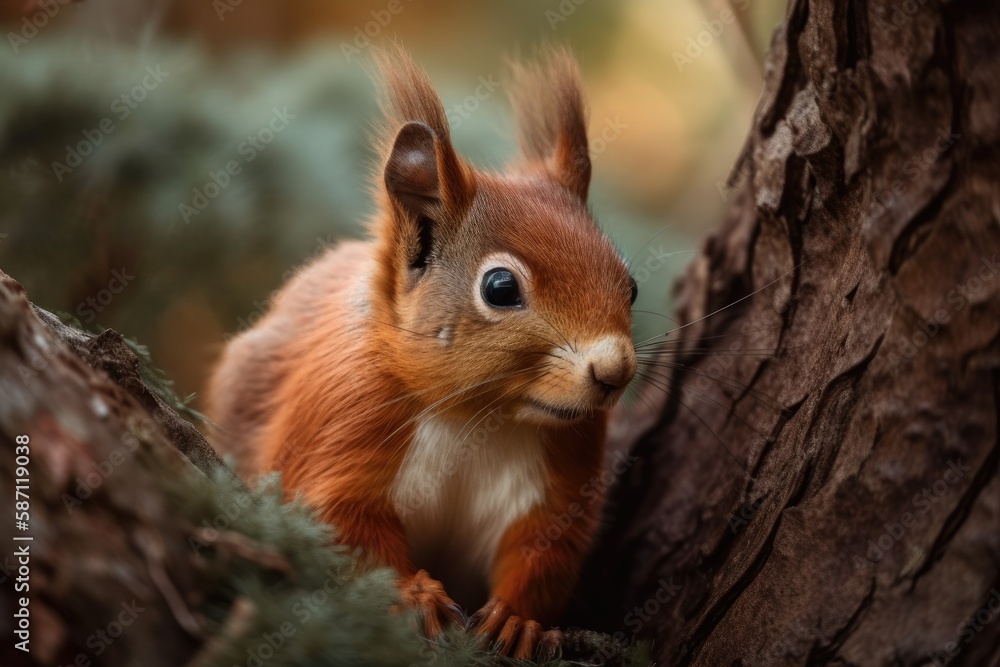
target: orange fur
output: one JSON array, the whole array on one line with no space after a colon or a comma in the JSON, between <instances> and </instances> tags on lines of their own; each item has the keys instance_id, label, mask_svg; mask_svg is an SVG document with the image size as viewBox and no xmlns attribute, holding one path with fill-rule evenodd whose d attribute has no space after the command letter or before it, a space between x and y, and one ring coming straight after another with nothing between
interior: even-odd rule
<instances>
[{"instance_id":1,"label":"orange fur","mask_svg":"<svg viewBox=\"0 0 1000 667\"><path fill-rule=\"evenodd\" d=\"M550 469L560 471L554 475L547 502L513 525L501 543L492 572L491 582L495 594L509 603L520 615L547 624L557 623L576 581L582 561L597 526L599 506L587 506L591 498L582 496L583 490L600 469L603 449L594 445L603 442L606 418L602 415L589 420L583 428L567 429L555 447L550 447L547 455Z\"/></svg>"},{"instance_id":2,"label":"orange fur","mask_svg":"<svg viewBox=\"0 0 1000 667\"><path fill-rule=\"evenodd\" d=\"M541 500L503 530L489 569L489 589L520 615L550 623L558 620L594 531L600 504L579 497L584 483L598 473L603 456L606 414L635 372L635 356L629 339L631 278L613 246L595 225L585 205L590 173L584 110L575 66L567 53L549 52L545 66L514 68L524 164L503 174L478 171L460 159L452 147L443 108L425 74L402 53L378 55L386 91L378 143L383 165L376 188L380 208L371 225L373 240L340 244L298 273L274 299L266 318L229 345L209 387L210 413L221 428L214 436L221 449L235 455L244 476L279 469L287 494L302 494L338 531L339 541L360 548L372 563L395 567L403 576L404 598L447 608L451 600L428 581L412 560L405 524L391 498L411 448L417 429L433 418L471 430L499 408L537 428L546 481ZM525 304L516 310L493 309L478 293L484 262L494 255L513 265ZM544 534L555 513L576 515L549 548L535 553L536 530ZM452 474L470 475L474 462ZM493 497L476 498L488 509Z\"/></svg>"}]
</instances>

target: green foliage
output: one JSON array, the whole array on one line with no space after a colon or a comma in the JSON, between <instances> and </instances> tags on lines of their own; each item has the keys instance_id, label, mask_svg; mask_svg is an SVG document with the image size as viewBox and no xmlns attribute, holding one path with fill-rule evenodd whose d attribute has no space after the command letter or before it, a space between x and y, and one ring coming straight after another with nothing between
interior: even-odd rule
<instances>
[{"instance_id":1,"label":"green foliage","mask_svg":"<svg viewBox=\"0 0 1000 667\"><path fill-rule=\"evenodd\" d=\"M140 377L143 383L163 400L167 405L194 424L204 423L208 421L207 417L190 406L196 395L190 394L182 398L177 393L173 382L166 373L153 362L151 353L148 347L129 337L123 337L124 342L135 354L138 360ZM62 323L75 328L81 331L98 335L103 331L104 327L95 327L92 332L85 326L72 314L61 311L52 313L57 316Z\"/></svg>"},{"instance_id":2,"label":"green foliage","mask_svg":"<svg viewBox=\"0 0 1000 667\"><path fill-rule=\"evenodd\" d=\"M160 397L168 405L180 414L195 423L201 423L207 421L206 416L189 406L195 396L190 394L182 398L176 392L173 381L168 378L166 373L154 364L148 347L139 343L131 338L125 337L124 342L136 355L139 361L140 376L144 384Z\"/></svg>"},{"instance_id":3,"label":"green foliage","mask_svg":"<svg viewBox=\"0 0 1000 667\"><path fill-rule=\"evenodd\" d=\"M332 530L312 517L301 503L283 504L276 478L252 493L243 489L227 474L219 473L213 481L199 477L184 480L173 489L175 499L191 523L204 529L189 541L193 550L206 561L213 586L206 593L205 609L215 632L221 632L237 598L249 600L253 608L251 623L229 647L217 653L212 665L254 665L258 659L272 666L353 665L404 665L421 662L421 641L412 628L413 619L407 614L394 614L389 611L396 598L392 571L382 570L361 574L355 572L355 558L343 548L331 547ZM287 568L274 566L268 555L278 553L287 561ZM231 545L237 542L252 549L234 553Z\"/></svg>"},{"instance_id":4,"label":"green foliage","mask_svg":"<svg viewBox=\"0 0 1000 667\"><path fill-rule=\"evenodd\" d=\"M296 264L343 236L360 234L360 223L371 209L365 167L371 160L364 129L376 112L372 88L359 64L346 64L336 50L300 53L294 60L278 62L247 56L219 63L192 49L161 46L147 52L111 46L87 59L56 41L40 37L21 55L0 54L0 161L0 232L0 265L23 283L37 304L84 318L87 329L110 325L155 347L158 360L188 358L192 366L203 368L197 343L251 324L266 297ZM249 493L224 474L213 480L194 474L164 482L176 508L199 532L190 545L206 565L201 609L216 636L227 628L239 600L250 603L249 625L211 663L218 666L255 665L254 655L267 665L474 665L515 664L489 654L465 632L452 631L433 644L419 637L412 614L390 612L397 596L390 570L357 573L355 556L331 545L333 533L300 504L283 504L277 481ZM497 163L512 149L477 129L490 125L503 96L484 102L483 116L455 132L460 148L478 162ZM151 364L146 347L130 342L140 359L143 381L179 413L198 419L167 378ZM287 107L297 118L252 160L240 149L247 137L267 126L274 109ZM241 161L241 170L199 214L185 217L180 209L233 159ZM116 101L133 91L157 65L170 74L127 113ZM108 289L113 270L122 270L136 277L99 310L81 306ZM201 308L183 322L205 324L205 330L190 332L175 316L194 304ZM289 565L287 572L255 554L280 553ZM441 89L446 101L467 96L467 81L456 90ZM649 664L637 647L634 664ZM68 155L88 151L78 163Z\"/></svg>"},{"instance_id":5,"label":"green foliage","mask_svg":"<svg viewBox=\"0 0 1000 667\"><path fill-rule=\"evenodd\" d=\"M246 326L290 270L342 236L360 234L360 225L371 208L366 183L370 153L364 133L376 110L373 89L359 62L349 66L333 50L310 52L291 62L266 61L247 55L216 63L194 49L162 45L144 52L121 46L96 47L88 63L70 44L40 36L21 54L0 53L0 203L0 266L23 283L40 307L71 312L88 327L109 326L149 343L160 359L180 359L180 349ZM189 312L198 304L182 336L163 334L171 311ZM116 270L135 278L94 305L108 287ZM276 111L295 116L277 135L269 128ZM174 366L171 374L187 392L195 387ZM263 131L270 141L260 151L253 146ZM168 74L158 82L151 78L150 69ZM239 174L226 175L230 162L239 165Z\"/></svg>"},{"instance_id":6,"label":"green foliage","mask_svg":"<svg viewBox=\"0 0 1000 667\"><path fill-rule=\"evenodd\" d=\"M275 475L250 492L222 470L212 479L193 474L166 482L169 495L188 521L203 529L189 540L192 549L205 563L210 584L203 590L206 601L202 612L208 616L211 632L221 634L238 598L252 603L249 625L230 644L216 653L211 664L220 667L267 665L271 667L314 667L334 665L397 666L473 666L531 664L504 659L488 652L471 636L455 628L433 643L418 636L414 614L390 609L398 602L393 570L357 571L355 556L343 547L331 546L335 534L300 502L282 503L279 479ZM635 648L629 664L649 665L644 645ZM544 663L550 667L591 664L558 660ZM280 554L288 565L275 565L274 554ZM601 636L595 634L594 646L601 647Z\"/></svg>"}]
</instances>

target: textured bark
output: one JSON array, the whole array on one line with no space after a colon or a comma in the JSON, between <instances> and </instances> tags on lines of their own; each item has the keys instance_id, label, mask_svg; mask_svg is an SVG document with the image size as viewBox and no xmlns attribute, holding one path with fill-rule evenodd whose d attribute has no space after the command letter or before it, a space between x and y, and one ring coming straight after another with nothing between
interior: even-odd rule
<instances>
[{"instance_id":1,"label":"textured bark","mask_svg":"<svg viewBox=\"0 0 1000 667\"><path fill-rule=\"evenodd\" d=\"M1000 11L994 2L793 1L767 58L765 87L737 173L753 174L739 189L729 218L677 286L681 327L658 351L657 384L644 390L650 413L615 424L615 447L638 456L613 489L606 532L582 579L577 623L652 638L659 665L979 665L1000 663L1000 624L988 604L1000 584L1000 408ZM143 385L136 361L116 333L83 338L43 313L33 314L18 285L0 273L0 445L9 453L18 434L32 433L32 642L39 664L69 664L96 628L93 620L113 618L122 603L138 597L145 607L125 639L108 648L108 664L182 665L206 639L196 609L204 577L186 542L191 533L153 481L160 466L198 474L173 445L205 471L219 464L211 447ZM62 495L125 444L121 433L131 434L128 455L75 516L66 511ZM13 457L0 459L0 495L12 498ZM0 634L10 638L10 597L4 588ZM10 641L0 647L0 664L17 664ZM12 543L7 522L0 539Z\"/></svg>"},{"instance_id":2,"label":"textured bark","mask_svg":"<svg viewBox=\"0 0 1000 667\"><path fill-rule=\"evenodd\" d=\"M201 434L148 386L135 353L120 334L108 329L96 337L63 324L59 319L29 303L20 285L0 270L0 478L0 497L14 499L16 479L20 477L15 451L19 436L30 436L27 493L30 504L28 530L19 531L10 518L0 524L0 541L9 546L0 565L0 636L0 665L135 665L172 667L225 664L221 656L231 640L240 641L256 611L247 597L239 597L228 611L222 631L206 619L207 607L220 604L220 570L231 566L230 555L262 566L288 585L300 577L281 551L229 530L214 534L184 518L181 506L188 498L171 491L171 480L204 473L227 475L228 470ZM566 632L562 652L567 660L598 660L607 665L624 665L629 658L628 646L598 633L576 629ZM14 612L21 593L14 590L14 582L23 581L17 550L27 544L30 556L30 655L16 649ZM335 641L326 647L311 647L329 664L340 664ZM191 541L223 554L209 560ZM31 541L15 541L15 537L32 536Z\"/></svg>"},{"instance_id":3,"label":"textured bark","mask_svg":"<svg viewBox=\"0 0 1000 667\"><path fill-rule=\"evenodd\" d=\"M196 650L203 625L188 608L196 596L205 571L187 542L193 528L181 520L161 488L163 468L199 474L173 443L184 443L192 457L206 465L212 450L194 429L182 434L175 412L151 399L152 393L140 382L138 359L114 331L93 338L62 325L50 314L39 311L52 328L34 313L19 284L0 271L0 450L0 495L13 512L16 437L29 435L29 528L17 532L10 516L4 519L0 533L5 557L0 577L3 586L0 658L1 664L73 664L79 654L92 659L98 646L103 648L103 664L179 665ZM23 545L30 547L31 657L14 649L13 616L19 561L11 552ZM96 633L124 613L129 623L127 640L107 644ZM12 542L13 535L34 537L30 542Z\"/></svg>"},{"instance_id":4,"label":"textured bark","mask_svg":"<svg viewBox=\"0 0 1000 667\"><path fill-rule=\"evenodd\" d=\"M793 0L766 59L764 88L742 160L752 177L741 185L725 227L708 242L677 288L681 328L658 350L659 368L668 394L649 386L643 398L656 406L651 419L620 423L617 445L639 456L613 490L606 532L580 589L591 610L577 620L652 638L661 665L996 665L1000 651L1000 618L995 617L980 630L963 632L964 621L983 609L1000 585L1000 494L998 434L1000 379L1000 12L995 2ZM652 619L638 623L634 609L652 601L664 581L682 587Z\"/></svg>"}]
</instances>

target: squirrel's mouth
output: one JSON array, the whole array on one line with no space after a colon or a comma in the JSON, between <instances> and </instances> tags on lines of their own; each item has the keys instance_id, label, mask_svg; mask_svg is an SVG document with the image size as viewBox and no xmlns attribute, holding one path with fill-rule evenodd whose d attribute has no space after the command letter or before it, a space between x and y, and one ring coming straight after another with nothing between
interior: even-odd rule
<instances>
[{"instance_id":1,"label":"squirrel's mouth","mask_svg":"<svg viewBox=\"0 0 1000 667\"><path fill-rule=\"evenodd\" d=\"M574 421L580 418L584 413L583 409L554 406L529 397L526 403L533 408L540 411L553 418L564 421Z\"/></svg>"}]
</instances>

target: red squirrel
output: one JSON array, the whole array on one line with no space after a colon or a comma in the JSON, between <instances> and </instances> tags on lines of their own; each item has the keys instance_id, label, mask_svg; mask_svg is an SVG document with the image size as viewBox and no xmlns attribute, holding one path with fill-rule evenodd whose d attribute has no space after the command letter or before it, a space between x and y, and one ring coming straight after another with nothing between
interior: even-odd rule
<instances>
[{"instance_id":1,"label":"red squirrel","mask_svg":"<svg viewBox=\"0 0 1000 667\"><path fill-rule=\"evenodd\" d=\"M595 223L587 207L591 168L579 71L569 53L551 48L537 65L514 65L511 88L522 159L502 172L482 171L462 159L452 147L446 113L426 74L402 51L377 55L383 87L383 117L376 142L381 164L374 187L379 209L370 222L371 240L343 242L300 270L274 297L265 318L227 345L209 388L209 413L220 428L215 438L223 451L234 455L243 475L279 470L287 494L303 496L336 531L338 541L359 549L369 563L399 570L401 599L420 613L426 634L435 636L447 622L465 620L461 608L479 609L468 622L472 629L498 642L501 651L523 659L558 640L558 630L545 631L562 614L597 526L601 503L583 502L580 491L602 468L608 414L636 373L637 360L631 337L631 307L638 289L619 253ZM535 548L538 533L549 530L555 516L573 517L545 551Z\"/></svg>"}]
</instances>

